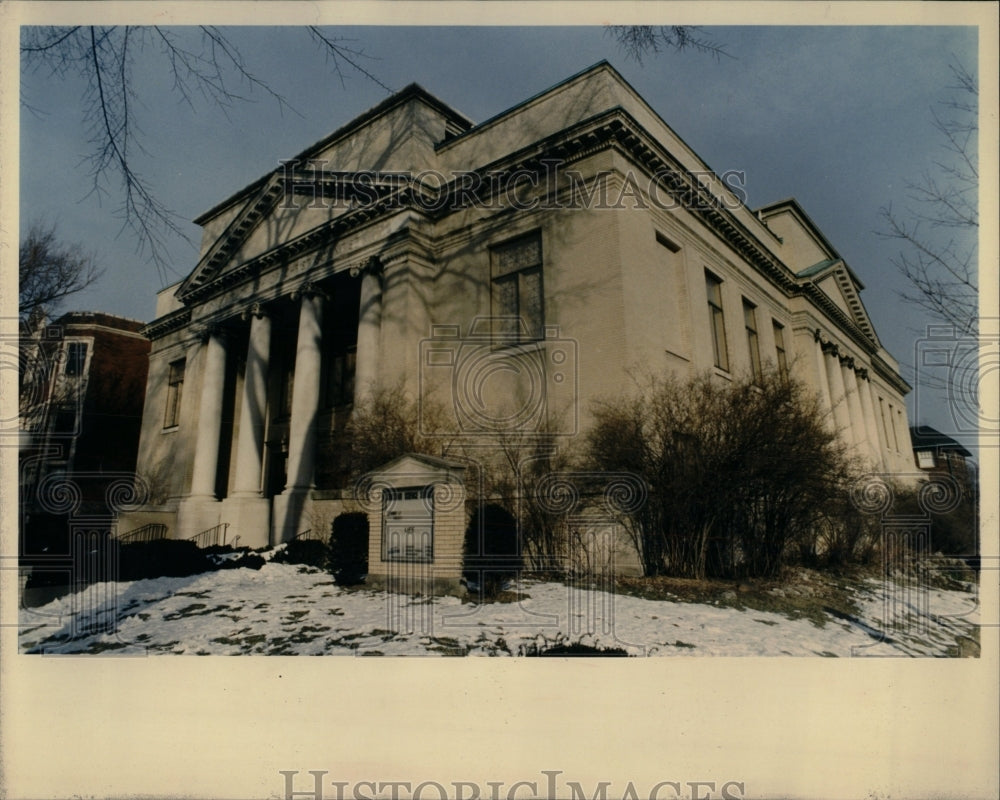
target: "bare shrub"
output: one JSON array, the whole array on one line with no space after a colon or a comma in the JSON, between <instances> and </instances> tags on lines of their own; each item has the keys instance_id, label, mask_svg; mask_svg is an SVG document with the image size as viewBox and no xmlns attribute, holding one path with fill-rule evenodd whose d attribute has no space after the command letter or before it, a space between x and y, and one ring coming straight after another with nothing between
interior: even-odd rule
<instances>
[{"instance_id":1,"label":"bare shrub","mask_svg":"<svg viewBox=\"0 0 1000 800\"><path fill-rule=\"evenodd\" d=\"M625 521L646 575L670 574L688 577L776 575L794 544L809 548L822 515L833 512L831 500L842 496L853 468L835 434L825 426L816 402L802 385L772 369L756 380L738 379L724 385L709 375L687 380L651 376L639 383L639 392L598 405L594 411L595 423L587 436L587 462L592 469L629 471L642 477L648 484L649 500Z\"/></svg>"}]
</instances>

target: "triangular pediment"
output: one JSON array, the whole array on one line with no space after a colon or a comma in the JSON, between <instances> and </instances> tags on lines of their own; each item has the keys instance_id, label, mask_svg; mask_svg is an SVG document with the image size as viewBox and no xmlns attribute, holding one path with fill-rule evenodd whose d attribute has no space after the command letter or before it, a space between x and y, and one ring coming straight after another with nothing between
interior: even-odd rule
<instances>
[{"instance_id":1,"label":"triangular pediment","mask_svg":"<svg viewBox=\"0 0 1000 800\"><path fill-rule=\"evenodd\" d=\"M205 287L229 271L238 269L263 257L265 263L286 256L297 256L329 241L340 219L350 216L357 221L357 204L375 213L384 198L402 190L394 175L417 174L436 165L434 149L438 143L471 127L472 123L418 86L413 84L367 111L312 146L200 216L195 222L204 226L204 248L198 264L177 290L178 298L186 302L208 291Z\"/></svg>"},{"instance_id":2,"label":"triangular pediment","mask_svg":"<svg viewBox=\"0 0 1000 800\"><path fill-rule=\"evenodd\" d=\"M286 178L282 173L275 173L238 206L217 222L220 231L205 251L194 270L178 289L177 296L183 301L201 294L208 285L231 273L243 273L253 268L296 258L332 242L349 218L362 216L349 193L356 184L351 173L331 173L316 177L311 174ZM369 214L377 212L378 205L373 202L367 210Z\"/></svg>"},{"instance_id":3,"label":"triangular pediment","mask_svg":"<svg viewBox=\"0 0 1000 800\"><path fill-rule=\"evenodd\" d=\"M811 284L862 331L867 338L877 345L879 343L869 316L860 297L860 291L863 287L842 259L835 259L818 263L800 272L797 277Z\"/></svg>"},{"instance_id":4,"label":"triangular pediment","mask_svg":"<svg viewBox=\"0 0 1000 800\"><path fill-rule=\"evenodd\" d=\"M203 254L192 273L182 282L176 293L182 300L196 290L222 274L228 268L242 260L235 257L264 219L271 216L284 193L284 186L280 174L272 174L267 181L263 181L235 212L225 227Z\"/></svg>"},{"instance_id":5,"label":"triangular pediment","mask_svg":"<svg viewBox=\"0 0 1000 800\"><path fill-rule=\"evenodd\" d=\"M371 489L383 486L394 487L418 487L439 484L460 484L466 466L460 462L420 453L407 453L382 466L377 468L366 475L365 479Z\"/></svg>"}]
</instances>

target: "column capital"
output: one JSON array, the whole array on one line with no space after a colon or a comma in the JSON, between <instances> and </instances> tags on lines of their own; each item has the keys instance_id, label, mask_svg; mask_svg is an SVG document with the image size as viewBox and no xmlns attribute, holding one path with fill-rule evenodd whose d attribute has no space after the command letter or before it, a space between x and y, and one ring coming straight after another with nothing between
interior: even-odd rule
<instances>
[{"instance_id":1,"label":"column capital","mask_svg":"<svg viewBox=\"0 0 1000 800\"><path fill-rule=\"evenodd\" d=\"M814 341L820 345L822 353L832 355L836 357L840 355L840 350L837 344L832 341L828 337L824 336L820 328L816 328L813 332Z\"/></svg>"},{"instance_id":2,"label":"column capital","mask_svg":"<svg viewBox=\"0 0 1000 800\"><path fill-rule=\"evenodd\" d=\"M240 316L243 320L247 320L251 317L255 317L259 319L269 315L269 310L262 302L254 302L242 311Z\"/></svg>"},{"instance_id":3,"label":"column capital","mask_svg":"<svg viewBox=\"0 0 1000 800\"><path fill-rule=\"evenodd\" d=\"M382 259L377 255L373 255L349 268L350 277L356 278L367 274L378 275L382 272L384 265Z\"/></svg>"},{"instance_id":4,"label":"column capital","mask_svg":"<svg viewBox=\"0 0 1000 800\"><path fill-rule=\"evenodd\" d=\"M293 301L296 301L303 297L320 297L324 299L329 299L329 293L318 283L314 281L305 281L293 290L290 296Z\"/></svg>"},{"instance_id":5,"label":"column capital","mask_svg":"<svg viewBox=\"0 0 1000 800\"><path fill-rule=\"evenodd\" d=\"M228 329L221 323L216 322L201 324L193 327L192 330L194 337L200 344L204 345L213 337L218 339L225 343L228 335Z\"/></svg>"}]
</instances>

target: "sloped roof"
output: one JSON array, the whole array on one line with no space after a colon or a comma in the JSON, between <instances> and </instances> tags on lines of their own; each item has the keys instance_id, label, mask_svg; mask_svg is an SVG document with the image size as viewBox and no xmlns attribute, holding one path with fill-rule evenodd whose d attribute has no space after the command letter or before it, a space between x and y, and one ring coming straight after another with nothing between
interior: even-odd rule
<instances>
[{"instance_id":1,"label":"sloped roof","mask_svg":"<svg viewBox=\"0 0 1000 800\"><path fill-rule=\"evenodd\" d=\"M795 277L801 281L809 281L817 286L830 275L832 275L849 311L852 322L867 336L870 341L878 345L879 340L860 296L860 290L864 287L841 257L821 261L797 273Z\"/></svg>"},{"instance_id":2,"label":"sloped roof","mask_svg":"<svg viewBox=\"0 0 1000 800\"><path fill-rule=\"evenodd\" d=\"M915 451L925 451L929 450L954 452L966 457L971 457L972 453L954 439L929 426L923 425L909 427L912 445Z\"/></svg>"},{"instance_id":3,"label":"sloped roof","mask_svg":"<svg viewBox=\"0 0 1000 800\"><path fill-rule=\"evenodd\" d=\"M375 471L380 472L387 471L396 466L408 460L414 460L420 462L436 469L453 470L462 470L466 469L466 464L458 461L441 457L420 453L411 452L402 455L383 465Z\"/></svg>"},{"instance_id":4,"label":"sloped roof","mask_svg":"<svg viewBox=\"0 0 1000 800\"><path fill-rule=\"evenodd\" d=\"M841 260L837 259L828 259L819 262L795 274L799 278L807 278L812 277L837 264Z\"/></svg>"}]
</instances>

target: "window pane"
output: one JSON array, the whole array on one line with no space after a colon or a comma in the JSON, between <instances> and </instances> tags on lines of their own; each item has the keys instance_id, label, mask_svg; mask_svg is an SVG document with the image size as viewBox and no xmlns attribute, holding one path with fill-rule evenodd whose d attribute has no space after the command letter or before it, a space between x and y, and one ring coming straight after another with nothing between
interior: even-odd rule
<instances>
[{"instance_id":1,"label":"window pane","mask_svg":"<svg viewBox=\"0 0 1000 800\"><path fill-rule=\"evenodd\" d=\"M502 316L518 316L517 287L516 275L512 275L497 279L494 285L495 289L496 304L495 309L496 314Z\"/></svg>"},{"instance_id":2,"label":"window pane","mask_svg":"<svg viewBox=\"0 0 1000 800\"><path fill-rule=\"evenodd\" d=\"M518 301L517 273L493 280L493 310L494 320L494 335L507 340L518 338L519 328L517 317L519 316Z\"/></svg>"},{"instance_id":3,"label":"window pane","mask_svg":"<svg viewBox=\"0 0 1000 800\"><path fill-rule=\"evenodd\" d=\"M341 406L353 402L354 392L354 384L356 364L356 354L353 350L330 357L327 387L327 407Z\"/></svg>"},{"instance_id":4,"label":"window pane","mask_svg":"<svg viewBox=\"0 0 1000 800\"><path fill-rule=\"evenodd\" d=\"M729 370L727 349L723 315L721 309L715 309L711 309L712 315L712 327L714 354L715 366L725 370Z\"/></svg>"},{"instance_id":5,"label":"window pane","mask_svg":"<svg viewBox=\"0 0 1000 800\"><path fill-rule=\"evenodd\" d=\"M760 356L759 343L756 324L756 318L755 307L745 299L743 305L745 325L746 329L750 359L752 376L755 380L759 380L762 374Z\"/></svg>"},{"instance_id":6,"label":"window pane","mask_svg":"<svg viewBox=\"0 0 1000 800\"><path fill-rule=\"evenodd\" d=\"M329 368L328 393L329 405L338 405L341 401L341 394L344 374L343 376L344 361L342 356L332 358Z\"/></svg>"},{"instance_id":7,"label":"window pane","mask_svg":"<svg viewBox=\"0 0 1000 800\"><path fill-rule=\"evenodd\" d=\"M352 351L345 354L344 359L344 364L342 388L342 403L347 404L353 402L355 390L356 358L356 352Z\"/></svg>"},{"instance_id":8,"label":"window pane","mask_svg":"<svg viewBox=\"0 0 1000 800\"><path fill-rule=\"evenodd\" d=\"M494 334L511 343L527 339L534 340L542 337L544 329L544 311L542 277L542 259L541 236L537 233L491 248L492 304L492 316L509 318L494 321Z\"/></svg>"},{"instance_id":9,"label":"window pane","mask_svg":"<svg viewBox=\"0 0 1000 800\"><path fill-rule=\"evenodd\" d=\"M721 281L710 273L706 272L706 290L708 301L709 319L712 338L713 352L715 366L725 370L729 370L721 292Z\"/></svg>"},{"instance_id":10,"label":"window pane","mask_svg":"<svg viewBox=\"0 0 1000 800\"><path fill-rule=\"evenodd\" d=\"M787 360L784 340L783 327L780 323L774 322L773 326L777 360L779 371L782 377L787 377Z\"/></svg>"},{"instance_id":11,"label":"window pane","mask_svg":"<svg viewBox=\"0 0 1000 800\"><path fill-rule=\"evenodd\" d=\"M166 409L164 427L173 427L179 425L179 414L181 402L185 365L185 359L173 362L169 365Z\"/></svg>"},{"instance_id":12,"label":"window pane","mask_svg":"<svg viewBox=\"0 0 1000 800\"><path fill-rule=\"evenodd\" d=\"M521 273L520 300L521 317L527 329L529 337L533 339L541 339L543 335L543 307L542 276L540 270L534 269Z\"/></svg>"},{"instance_id":13,"label":"window pane","mask_svg":"<svg viewBox=\"0 0 1000 800\"><path fill-rule=\"evenodd\" d=\"M82 374L87 352L87 344L80 342L69 342L67 350L67 361L65 369L66 376L77 376Z\"/></svg>"},{"instance_id":14,"label":"window pane","mask_svg":"<svg viewBox=\"0 0 1000 800\"><path fill-rule=\"evenodd\" d=\"M706 285L708 300L709 303L717 307L721 310L722 305L721 290L721 282L716 278L710 274L706 274Z\"/></svg>"},{"instance_id":15,"label":"window pane","mask_svg":"<svg viewBox=\"0 0 1000 800\"><path fill-rule=\"evenodd\" d=\"M493 251L493 276L497 277L528 268L541 265L541 242L538 234L497 247Z\"/></svg>"},{"instance_id":16,"label":"window pane","mask_svg":"<svg viewBox=\"0 0 1000 800\"><path fill-rule=\"evenodd\" d=\"M760 379L762 374L759 349L759 344L757 335L755 331L748 331L748 343L751 361L751 369L754 379Z\"/></svg>"}]
</instances>

